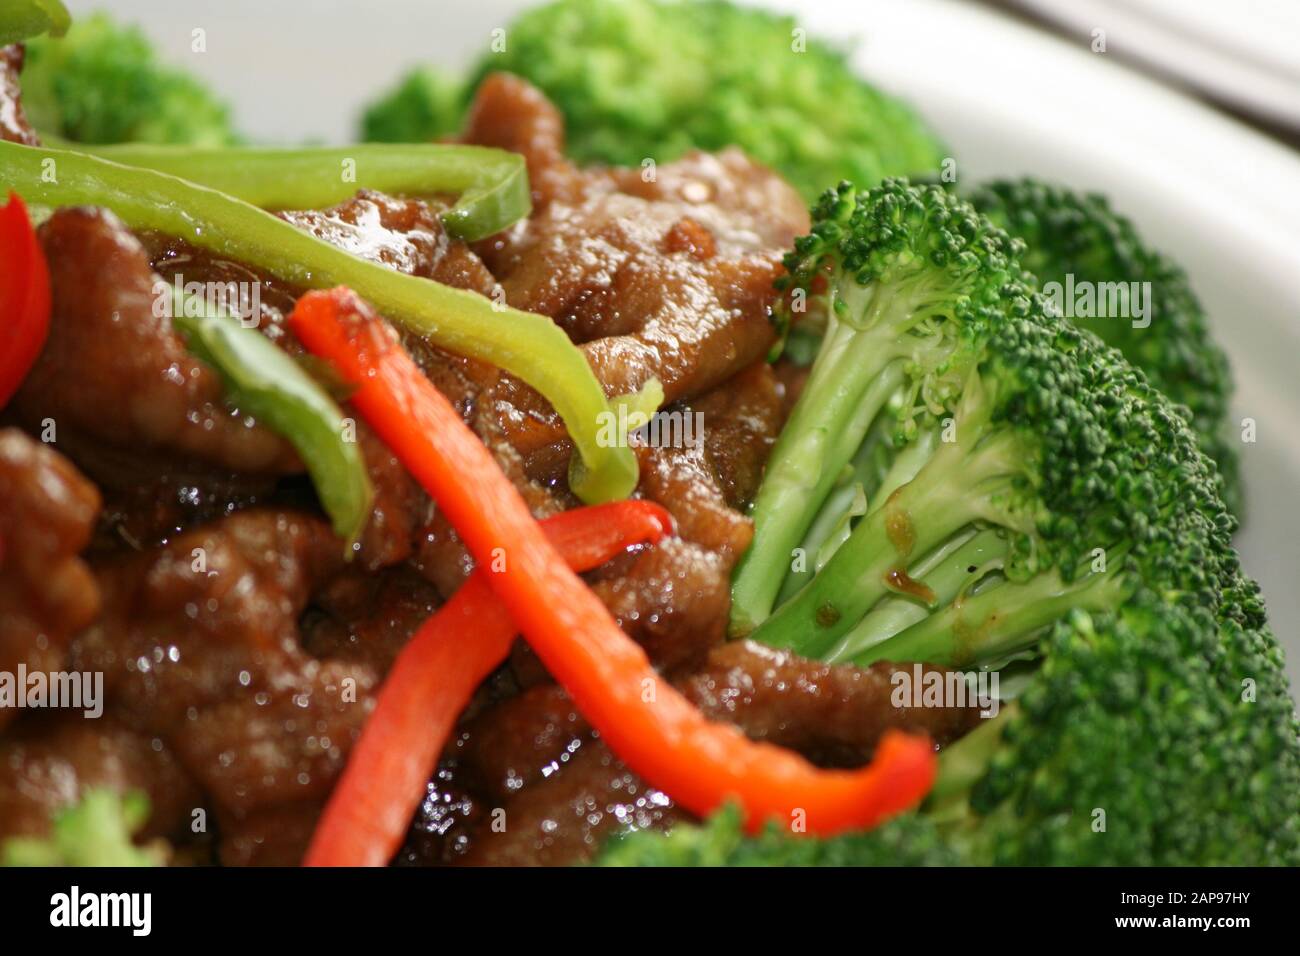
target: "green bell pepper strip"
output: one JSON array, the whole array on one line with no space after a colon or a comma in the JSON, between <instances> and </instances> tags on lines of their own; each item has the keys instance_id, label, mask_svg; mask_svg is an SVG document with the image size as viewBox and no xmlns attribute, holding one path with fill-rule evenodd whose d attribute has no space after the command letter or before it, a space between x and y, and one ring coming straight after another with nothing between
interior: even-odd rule
<instances>
[{"instance_id":1,"label":"green bell pepper strip","mask_svg":"<svg viewBox=\"0 0 1300 956\"><path fill-rule=\"evenodd\" d=\"M48 32L51 36L62 37L66 32L71 22L70 14L60 0L4 0L0 5L0 46L22 41Z\"/></svg>"},{"instance_id":2,"label":"green bell pepper strip","mask_svg":"<svg viewBox=\"0 0 1300 956\"><path fill-rule=\"evenodd\" d=\"M530 214L531 200L526 165L523 156L485 147L436 144L370 144L331 148L201 147L123 144L106 146L79 146L75 148L125 165L149 168L206 186L269 210L320 208L347 200L359 187L412 197L454 192L461 198L440 217L450 234L470 242L495 234Z\"/></svg>"},{"instance_id":3,"label":"green bell pepper strip","mask_svg":"<svg viewBox=\"0 0 1300 956\"><path fill-rule=\"evenodd\" d=\"M637 485L637 459L626 443L599 440L602 416L614 412L584 355L550 318L497 305L477 294L397 272L337 248L242 200L156 171L118 164L88 154L0 142L0 186L11 187L30 202L47 206L96 205L110 208L132 228L157 230L263 270L289 284L315 289L347 285L384 315L448 351L494 364L530 385L551 403L574 441L582 466L570 470L578 479L571 490L587 504L626 498Z\"/></svg>"},{"instance_id":4,"label":"green bell pepper strip","mask_svg":"<svg viewBox=\"0 0 1300 956\"><path fill-rule=\"evenodd\" d=\"M370 515L373 493L359 445L347 437L348 422L338 404L291 357L252 327L243 325L233 315L216 313L203 308L197 315L190 302L178 289L173 298L172 323L183 335L191 352L217 372L226 388L226 401L267 425L290 442L302 458L336 534L348 544L346 553L349 557Z\"/></svg>"}]
</instances>

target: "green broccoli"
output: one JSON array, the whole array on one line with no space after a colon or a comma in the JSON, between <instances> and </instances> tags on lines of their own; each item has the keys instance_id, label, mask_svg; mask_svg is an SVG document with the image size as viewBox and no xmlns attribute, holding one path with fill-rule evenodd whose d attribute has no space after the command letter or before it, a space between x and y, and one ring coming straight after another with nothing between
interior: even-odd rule
<instances>
[{"instance_id":1,"label":"green broccoli","mask_svg":"<svg viewBox=\"0 0 1300 956\"><path fill-rule=\"evenodd\" d=\"M1062 293L1076 283L1096 289L1107 283L1122 291L1129 283L1145 283L1147 314L1137 323L1112 317L1074 316L1072 321L1087 328L1118 349L1174 402L1188 407L1203 449L1217 464L1225 483L1224 497L1233 513L1241 513L1237 454L1231 441L1228 408L1232 387L1228 360L1211 335L1202 309L1182 268L1146 245L1130 220L1114 211L1104 197L1094 194L1085 195L1030 179L986 183L968 197L993 222L1028 244L1021 263L1043 284L1055 283Z\"/></svg>"},{"instance_id":2,"label":"green broccoli","mask_svg":"<svg viewBox=\"0 0 1300 956\"><path fill-rule=\"evenodd\" d=\"M831 839L814 839L792 835L774 825L752 839L743 833L741 812L729 806L698 826L681 824L666 835L648 830L617 836L603 847L595 862L602 866L838 866L950 866L964 863L961 853L947 843L938 829L929 820L913 814L900 817L874 832L849 834Z\"/></svg>"},{"instance_id":3,"label":"green broccoli","mask_svg":"<svg viewBox=\"0 0 1300 956\"><path fill-rule=\"evenodd\" d=\"M463 124L467 95L464 83L439 70L421 66L407 74L396 87L366 108L362 118L361 139L367 142L405 143L439 140L458 132Z\"/></svg>"},{"instance_id":4,"label":"green broccoli","mask_svg":"<svg viewBox=\"0 0 1300 956\"><path fill-rule=\"evenodd\" d=\"M938 789L917 820L887 825L875 839L890 840L893 826L930 826L970 863L1300 863L1300 735L1277 643L1268 630L1257 586L1243 575L1229 539L1236 523L1219 496L1220 480L1183 414L1116 351L1063 317L1023 282L1022 245L950 192L894 180L857 194L845 183L814 209L814 227L788 258L790 310L804 323L825 322L823 341L802 394L775 448L754 507L756 536L734 579L733 631L832 661L923 661L990 670L1027 656L1039 662L1013 709L945 751Z\"/></svg>"},{"instance_id":5,"label":"green broccoli","mask_svg":"<svg viewBox=\"0 0 1300 956\"><path fill-rule=\"evenodd\" d=\"M803 35L793 19L716 0L561 0L521 14L504 32L505 50L483 55L462 87L426 71L417 71L367 111L363 124L365 138L427 140L449 133L456 127L456 96L461 110L483 76L499 69L519 74L543 90L565 114L569 152L579 161L638 166L646 157L666 163L692 148L715 150L733 144L782 173L811 199L828 183L845 177L872 184L886 176L936 172L947 153L912 110L857 78L842 51Z\"/></svg>"},{"instance_id":6,"label":"green broccoli","mask_svg":"<svg viewBox=\"0 0 1300 956\"><path fill-rule=\"evenodd\" d=\"M1234 524L1219 504L1216 475L1178 412L1114 351L1052 313L1049 302L1020 283L1022 246L946 190L894 181L856 196L847 184L828 194L814 211L814 228L787 259L792 293L826 316L827 330L800 400L778 440L754 506L755 536L734 580L732 632L833 660L912 659L959 665L987 663L1021 651L1069 608L1114 609L1145 585L1185 592L1184 600L1212 607L1237 563L1226 538ZM839 482L853 487L860 506L841 517L823 542L805 538ZM772 612L786 578L793 572L801 586ZM879 606L890 597L911 602L911 615ZM792 572L802 543L805 568ZM811 291L830 274L825 294ZM1188 580L1164 581L1175 570Z\"/></svg>"},{"instance_id":7,"label":"green broccoli","mask_svg":"<svg viewBox=\"0 0 1300 956\"><path fill-rule=\"evenodd\" d=\"M40 132L87 144L131 142L186 144L201 146L229 145L238 141L231 127L228 108L194 77L160 62L145 35L135 26L120 25L102 13L74 23L62 39L39 38L29 43L22 82L25 109L30 122Z\"/></svg>"},{"instance_id":8,"label":"green broccoli","mask_svg":"<svg viewBox=\"0 0 1300 956\"><path fill-rule=\"evenodd\" d=\"M84 792L79 802L56 812L49 837L12 837L0 843L0 866L157 866L167 863L168 850L161 841L144 847L133 844L132 833L144 825L149 815L149 801L143 793L133 792L122 795L110 789L92 788Z\"/></svg>"}]
</instances>

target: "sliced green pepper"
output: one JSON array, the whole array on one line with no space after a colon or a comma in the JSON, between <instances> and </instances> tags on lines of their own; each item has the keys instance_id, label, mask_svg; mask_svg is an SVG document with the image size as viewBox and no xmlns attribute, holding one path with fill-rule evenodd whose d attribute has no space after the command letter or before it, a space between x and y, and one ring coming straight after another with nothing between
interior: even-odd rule
<instances>
[{"instance_id":1,"label":"sliced green pepper","mask_svg":"<svg viewBox=\"0 0 1300 956\"><path fill-rule=\"evenodd\" d=\"M0 47L47 33L56 37L63 37L71 22L71 17L61 0L5 0L0 5Z\"/></svg>"},{"instance_id":2,"label":"sliced green pepper","mask_svg":"<svg viewBox=\"0 0 1300 956\"><path fill-rule=\"evenodd\" d=\"M493 235L528 215L531 204L526 165L522 156L484 147L435 144L371 144L332 148L195 147L122 144L79 149L115 162L152 169L216 189L261 208L273 210L318 208L345 201L360 187L407 196L428 196L441 193L459 194L459 200L440 217L451 235L470 241Z\"/></svg>"},{"instance_id":3,"label":"sliced green pepper","mask_svg":"<svg viewBox=\"0 0 1300 956\"><path fill-rule=\"evenodd\" d=\"M241 200L154 170L126 166L80 152L36 148L0 141L0 185L13 188L28 201L48 206L97 205L110 208L132 228L158 230L263 270L288 283L311 289L347 285L384 315L451 352L492 363L527 383L550 401L571 435L582 462L573 490L584 502L593 503L624 498L635 488L638 472L635 454L622 443L601 442L598 437L603 416L612 408L584 355L551 319L493 303L479 295L397 272L339 249Z\"/></svg>"},{"instance_id":4,"label":"sliced green pepper","mask_svg":"<svg viewBox=\"0 0 1300 956\"><path fill-rule=\"evenodd\" d=\"M198 311L178 289L174 297L172 324L183 333L190 351L219 374L226 388L227 401L256 418L289 441L301 456L335 532L349 544L349 556L370 514L373 493L363 458L341 408L290 356L253 328L241 324L234 316L211 312L201 302Z\"/></svg>"}]
</instances>

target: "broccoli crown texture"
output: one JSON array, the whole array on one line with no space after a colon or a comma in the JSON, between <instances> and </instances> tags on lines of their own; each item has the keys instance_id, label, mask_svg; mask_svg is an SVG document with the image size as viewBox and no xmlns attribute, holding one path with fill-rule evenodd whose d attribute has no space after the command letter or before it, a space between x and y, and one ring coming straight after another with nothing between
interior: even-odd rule
<instances>
[{"instance_id":1,"label":"broccoli crown texture","mask_svg":"<svg viewBox=\"0 0 1300 956\"><path fill-rule=\"evenodd\" d=\"M645 159L669 162L691 148L716 150L733 144L782 173L810 198L842 177L870 184L888 176L937 171L946 153L936 138L909 108L857 78L842 51L805 35L793 19L716 0L561 0L522 13L503 34L504 50L485 53L459 92L462 106L484 74L502 70L516 73L540 88L565 113L569 152L580 161L639 166ZM452 86L429 71L416 71L366 113L362 129L368 138L431 139L455 130Z\"/></svg>"},{"instance_id":2,"label":"broccoli crown texture","mask_svg":"<svg viewBox=\"0 0 1300 956\"><path fill-rule=\"evenodd\" d=\"M1115 613L1070 612L1043 640L1041 666L1013 709L1004 708L999 735L971 734L942 754L940 787L955 760L973 761L973 782L961 781L938 801L871 831L824 840L770 832L746 838L737 815L723 812L698 826L680 825L667 836L643 832L608 843L597 862L607 865L1136 865L1300 865L1300 758L1297 726L1276 643L1266 629L1217 620L1213 614L1150 596ZM1225 601L1244 597L1231 590ZM1241 582L1248 602L1251 585Z\"/></svg>"},{"instance_id":3,"label":"broccoli crown texture","mask_svg":"<svg viewBox=\"0 0 1300 956\"><path fill-rule=\"evenodd\" d=\"M217 146L236 142L227 107L189 73L161 64L147 38L135 27L118 24L102 13L75 22L62 39L40 38L29 43L22 79L25 110L38 131L89 144L136 142Z\"/></svg>"},{"instance_id":4,"label":"broccoli crown texture","mask_svg":"<svg viewBox=\"0 0 1300 956\"><path fill-rule=\"evenodd\" d=\"M1041 285L1055 284L1058 298L1071 290L1095 297L1080 308L1067 304L1070 319L1117 348L1175 403L1187 406L1204 451L1216 462L1225 483L1224 497L1233 512L1239 512L1240 494L1236 451L1231 441L1228 414L1232 385L1228 360L1211 335L1206 317L1183 269L1146 245L1130 220L1114 211L1105 196L1078 193L1029 178L985 183L969 197L976 207L1002 228L1027 243L1021 262ZM1104 315L1109 288L1120 301L1123 316ZM1144 309L1139 316L1127 292L1137 284Z\"/></svg>"},{"instance_id":5,"label":"broccoli crown texture","mask_svg":"<svg viewBox=\"0 0 1300 956\"><path fill-rule=\"evenodd\" d=\"M1115 349L1070 322L1022 281L1021 245L949 191L891 180L864 193L842 184L814 208L814 227L787 260L792 318L824 324L823 340L803 391L776 446L754 506L755 538L733 581L733 631L831 661L919 661L995 670L1014 660L1029 668L1028 685L991 734L977 732L948 748L932 804L913 822L886 825L874 839L893 840L891 827L934 826L946 847L974 863L1267 863L1300 861L1300 746L1292 699L1256 586L1243 575L1229 539L1236 523L1222 502L1218 475L1183 414Z\"/></svg>"}]
</instances>

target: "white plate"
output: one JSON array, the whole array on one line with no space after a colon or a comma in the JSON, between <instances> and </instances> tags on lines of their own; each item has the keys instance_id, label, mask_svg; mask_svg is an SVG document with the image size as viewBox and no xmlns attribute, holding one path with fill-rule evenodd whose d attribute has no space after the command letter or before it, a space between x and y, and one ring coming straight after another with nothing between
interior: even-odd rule
<instances>
[{"instance_id":1,"label":"white plate","mask_svg":"<svg viewBox=\"0 0 1300 956\"><path fill-rule=\"evenodd\" d=\"M1058 23L1077 35L1092 36L1094 30L1103 30L1109 50L1147 63L1153 68L1253 114L1300 131L1300 55L1296 54L1300 35L1300 7L1289 0L1232 0L1231 4L1205 0L1099 0L1013 0L1020 5Z\"/></svg>"},{"instance_id":2,"label":"white plate","mask_svg":"<svg viewBox=\"0 0 1300 956\"><path fill-rule=\"evenodd\" d=\"M1257 441L1241 448L1250 517L1238 540L1246 567L1262 584L1276 632L1287 647L1293 684L1300 686L1300 401L1300 157L1268 139L1101 54L1055 39L989 10L942 0L820 0L802 5L801 17L813 33L861 41L854 58L866 76L914 103L952 145L966 183L995 175L1035 174L1106 193L1139 223L1150 240L1186 265L1234 364L1238 386L1234 417L1255 419ZM474 4L397 0L383 2L226 0L219 7L160 0L72 1L75 14L106 5L143 24L168 57L203 75L234 102L242 129L265 140L347 139L360 106L412 64L428 60L456 67L470 61L523 2L480 0ZM204 29L207 52L191 53L192 30Z\"/></svg>"}]
</instances>

